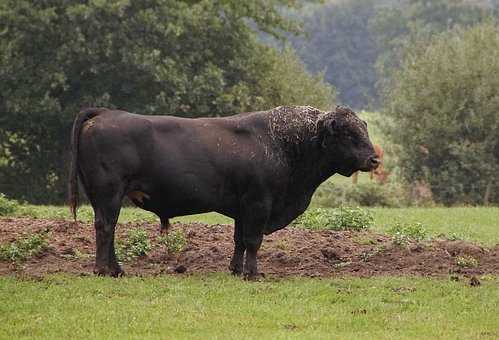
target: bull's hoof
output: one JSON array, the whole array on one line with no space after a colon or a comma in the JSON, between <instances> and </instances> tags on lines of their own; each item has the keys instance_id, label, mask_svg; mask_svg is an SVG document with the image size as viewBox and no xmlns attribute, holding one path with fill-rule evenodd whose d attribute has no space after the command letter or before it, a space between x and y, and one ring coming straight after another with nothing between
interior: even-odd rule
<instances>
[{"instance_id":1,"label":"bull's hoof","mask_svg":"<svg viewBox=\"0 0 499 340\"><path fill-rule=\"evenodd\" d=\"M265 274L263 273L244 273L244 280L249 281L260 281L264 279L265 278Z\"/></svg>"},{"instance_id":2,"label":"bull's hoof","mask_svg":"<svg viewBox=\"0 0 499 340\"><path fill-rule=\"evenodd\" d=\"M239 276L243 273L243 265L241 264L234 263L231 262L230 266L229 264L229 270L231 271L232 275Z\"/></svg>"},{"instance_id":3,"label":"bull's hoof","mask_svg":"<svg viewBox=\"0 0 499 340\"><path fill-rule=\"evenodd\" d=\"M164 220L161 220L161 222L158 229L160 235L166 235L168 234L171 227L171 224L170 224L168 219Z\"/></svg>"},{"instance_id":4,"label":"bull's hoof","mask_svg":"<svg viewBox=\"0 0 499 340\"><path fill-rule=\"evenodd\" d=\"M111 267L105 266L96 266L94 269L94 274L101 276L120 277L124 275L124 271L122 270L120 266L115 266Z\"/></svg>"},{"instance_id":5,"label":"bull's hoof","mask_svg":"<svg viewBox=\"0 0 499 340\"><path fill-rule=\"evenodd\" d=\"M232 275L237 276L241 276L242 274L242 270L229 268L231 272Z\"/></svg>"}]
</instances>

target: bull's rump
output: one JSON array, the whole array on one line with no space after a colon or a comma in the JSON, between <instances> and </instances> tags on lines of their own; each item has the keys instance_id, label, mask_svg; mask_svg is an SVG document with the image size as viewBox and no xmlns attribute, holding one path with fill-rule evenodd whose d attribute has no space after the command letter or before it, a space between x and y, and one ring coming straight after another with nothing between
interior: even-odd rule
<instances>
[{"instance_id":1,"label":"bull's rump","mask_svg":"<svg viewBox=\"0 0 499 340\"><path fill-rule=\"evenodd\" d=\"M157 212L159 210L168 217L211 211L217 211L233 217L237 214L239 207L237 203L240 197L252 187L263 185L261 173L265 173L265 151L262 145L261 134L255 133L262 124L252 124L256 117L242 117L206 119L189 119L166 116L144 116L118 111L109 111L94 118L86 123L80 136L80 148L79 161L81 172L85 178L84 183L87 193L106 186L121 185L125 195L129 192L138 191L146 194L143 204L145 209Z\"/></svg>"}]
</instances>

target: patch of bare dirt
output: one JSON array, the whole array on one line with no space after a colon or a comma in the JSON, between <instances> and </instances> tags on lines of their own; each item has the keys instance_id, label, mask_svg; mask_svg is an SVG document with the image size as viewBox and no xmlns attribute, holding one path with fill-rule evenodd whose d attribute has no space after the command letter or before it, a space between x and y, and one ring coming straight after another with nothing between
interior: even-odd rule
<instances>
[{"instance_id":1,"label":"patch of bare dirt","mask_svg":"<svg viewBox=\"0 0 499 340\"><path fill-rule=\"evenodd\" d=\"M439 240L422 243L411 243L406 246L395 245L389 236L369 231L317 231L287 228L265 237L259 256L259 270L269 276L279 277L294 276L323 277L401 275L435 276L460 275L470 277L486 274L499 274L499 244L492 248L485 248L468 242ZM93 224L56 220L25 218L1 218L0 223L0 245L43 231L49 231L49 249L38 256L22 263L0 262L0 275L10 274L36 276L60 272L88 275L92 273L95 249L95 240ZM153 224L120 224L117 229L117 237L123 239L129 229L139 226L148 231L152 244L152 249L149 254L123 265L126 275L148 275L217 272L227 272L233 248L233 227L229 225L207 225L199 223L181 224L173 224L172 230L182 229L188 237L188 246L178 255L168 254L167 250L157 242L158 226ZM458 257L473 257L479 264L475 267L465 267L458 265Z\"/></svg>"}]
</instances>

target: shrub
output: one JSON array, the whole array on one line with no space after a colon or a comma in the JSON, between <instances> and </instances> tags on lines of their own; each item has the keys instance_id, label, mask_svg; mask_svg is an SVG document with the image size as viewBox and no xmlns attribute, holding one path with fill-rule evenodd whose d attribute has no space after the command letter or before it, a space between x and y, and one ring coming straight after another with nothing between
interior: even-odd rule
<instances>
[{"instance_id":1,"label":"shrub","mask_svg":"<svg viewBox=\"0 0 499 340\"><path fill-rule=\"evenodd\" d=\"M327 181L322 184L318 188L313 197L313 203L321 207L328 208L333 208L348 204L348 199L347 195L348 187L347 185L334 183L330 181Z\"/></svg>"},{"instance_id":2,"label":"shrub","mask_svg":"<svg viewBox=\"0 0 499 340\"><path fill-rule=\"evenodd\" d=\"M126 239L124 243L117 242L116 247L116 254L118 261L131 261L140 256L146 255L151 250L151 246L149 238L147 233L144 229L140 228L135 228L128 231Z\"/></svg>"},{"instance_id":3,"label":"shrub","mask_svg":"<svg viewBox=\"0 0 499 340\"><path fill-rule=\"evenodd\" d=\"M499 203L499 143L497 137L497 123L499 119L499 99L497 91L499 83L499 27L491 21L468 29L459 28L434 36L429 40L416 41L407 51L401 69L395 73L392 85L387 94L387 114L395 120L389 132L394 142L401 146L400 159L403 177L410 181L417 180L428 184L435 200L444 204L467 203Z\"/></svg>"},{"instance_id":4,"label":"shrub","mask_svg":"<svg viewBox=\"0 0 499 340\"><path fill-rule=\"evenodd\" d=\"M312 229L323 229L321 228L336 230L346 230L348 229L359 230L371 227L374 223L374 219L370 211L359 208L341 207L334 209L327 209L321 208L308 210L293 222L294 225Z\"/></svg>"},{"instance_id":5,"label":"shrub","mask_svg":"<svg viewBox=\"0 0 499 340\"><path fill-rule=\"evenodd\" d=\"M187 243L187 239L185 233L181 230L176 230L168 233L168 234L158 237L158 242L167 248L168 253L175 253L173 254L179 253L186 247Z\"/></svg>"},{"instance_id":6,"label":"shrub","mask_svg":"<svg viewBox=\"0 0 499 340\"><path fill-rule=\"evenodd\" d=\"M391 183L382 185L377 183L359 183L356 185L340 183L334 183L330 180L321 185L314 196L314 203L322 207L358 206L365 206L372 207L376 206L389 207L398 207L411 205L410 196L408 187L400 183Z\"/></svg>"},{"instance_id":7,"label":"shrub","mask_svg":"<svg viewBox=\"0 0 499 340\"><path fill-rule=\"evenodd\" d=\"M414 223L402 223L398 222L387 231L393 236L393 242L398 245L403 245L407 244L411 241L421 241L426 240L428 236L427 231L423 224L418 222Z\"/></svg>"},{"instance_id":8,"label":"shrub","mask_svg":"<svg viewBox=\"0 0 499 340\"><path fill-rule=\"evenodd\" d=\"M473 268L478 267L478 260L477 260L471 256L458 256L456 259L456 263L459 267L468 268Z\"/></svg>"},{"instance_id":9,"label":"shrub","mask_svg":"<svg viewBox=\"0 0 499 340\"><path fill-rule=\"evenodd\" d=\"M376 206L391 207L400 205L400 196L398 201L394 194L393 186L386 185L382 185L375 183L358 183L357 185L353 185L349 191L348 194L350 200L361 206Z\"/></svg>"},{"instance_id":10,"label":"shrub","mask_svg":"<svg viewBox=\"0 0 499 340\"><path fill-rule=\"evenodd\" d=\"M21 262L32 256L36 256L40 254L48 248L47 235L49 234L46 232L41 232L33 235L4 245L0 245L0 261L10 261Z\"/></svg>"},{"instance_id":11,"label":"shrub","mask_svg":"<svg viewBox=\"0 0 499 340\"><path fill-rule=\"evenodd\" d=\"M0 216L3 216L15 213L19 208L19 204L17 201L8 199L3 193L0 193Z\"/></svg>"}]
</instances>

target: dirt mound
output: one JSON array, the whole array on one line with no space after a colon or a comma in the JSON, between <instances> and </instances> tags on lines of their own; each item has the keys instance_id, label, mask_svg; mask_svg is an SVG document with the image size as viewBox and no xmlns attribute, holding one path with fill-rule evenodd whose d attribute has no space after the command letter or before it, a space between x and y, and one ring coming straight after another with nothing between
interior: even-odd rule
<instances>
[{"instance_id":1,"label":"dirt mound","mask_svg":"<svg viewBox=\"0 0 499 340\"><path fill-rule=\"evenodd\" d=\"M411 243L405 246L395 245L390 237L370 231L317 231L287 228L266 237L259 253L259 270L269 276L281 277L290 276L327 277L334 276L416 275L427 276L444 276L455 273L467 276L487 274L499 274L499 244L493 248L485 248L463 241L448 241L440 240L422 243ZM76 223L67 221L25 218L2 218L0 222L0 245L43 231L48 231L48 240L50 247L41 254L22 263L0 262L0 275L14 274L32 276L40 276L48 273L65 272L84 275L92 273L95 249L95 241L93 225L84 223ZM155 275L165 273L227 272L233 248L233 227L229 225L181 224L173 224L173 230L182 229L189 240L186 248L178 255L169 254L158 242L158 226L151 224L120 224L117 229L117 237L123 239L129 229L140 226L148 231L153 248L148 255L123 264L126 275Z\"/></svg>"}]
</instances>

